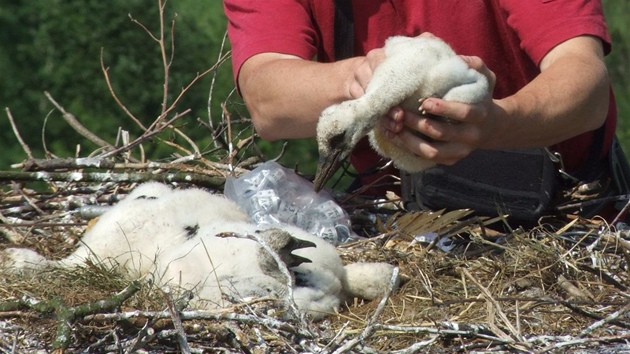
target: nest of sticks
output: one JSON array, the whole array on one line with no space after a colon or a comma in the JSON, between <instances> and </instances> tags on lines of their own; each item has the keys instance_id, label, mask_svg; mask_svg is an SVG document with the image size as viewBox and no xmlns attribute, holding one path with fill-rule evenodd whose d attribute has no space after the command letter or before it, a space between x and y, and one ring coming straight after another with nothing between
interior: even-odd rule
<instances>
[{"instance_id":1,"label":"nest of sticks","mask_svg":"<svg viewBox=\"0 0 630 354\"><path fill-rule=\"evenodd\" d=\"M628 287L630 241L627 233L614 230L601 221L576 219L554 227L551 223L529 230L518 229L505 233L494 232L493 223L501 221L475 218L466 210L448 212L405 212L392 201L375 208L373 202L356 198L346 199L345 208L353 215L354 227L370 237L340 246L339 251L345 262L380 261L397 265L404 282L400 289L389 292L379 301L368 303L356 301L318 322L287 318L279 313L281 299L258 299L219 311L201 311L187 307L187 294L176 289L160 288L141 280L130 280L101 264L89 264L77 269L52 269L27 277L0 271L0 351L10 353L50 350L61 352L235 352L258 353L264 352L381 353L514 351L519 352L554 352L600 350L607 352L625 346L630 334ZM9 183L0 197L1 233L0 247L29 247L52 259L60 259L73 251L89 222L84 214L93 207L112 204L123 197L135 182L50 182L47 191L37 192L18 182ZM437 247L437 240L447 237L456 246L447 252ZM422 243L414 235L435 234L434 242ZM156 176L181 173L174 171L141 171ZM81 175L86 171L59 171Z\"/></svg>"}]
</instances>

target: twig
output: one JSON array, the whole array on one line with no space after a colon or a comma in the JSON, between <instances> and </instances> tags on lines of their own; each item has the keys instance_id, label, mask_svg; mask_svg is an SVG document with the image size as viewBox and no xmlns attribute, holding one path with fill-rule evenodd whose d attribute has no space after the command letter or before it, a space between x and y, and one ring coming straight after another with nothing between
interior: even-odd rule
<instances>
[{"instance_id":1,"label":"twig","mask_svg":"<svg viewBox=\"0 0 630 354\"><path fill-rule=\"evenodd\" d=\"M583 338L573 339L553 344L541 349L536 353L543 353L571 346L580 345L591 343L596 343L600 346L602 342L611 342L626 341L630 339L630 334L620 334L622 335L608 336L598 336L591 338Z\"/></svg>"},{"instance_id":2,"label":"twig","mask_svg":"<svg viewBox=\"0 0 630 354\"><path fill-rule=\"evenodd\" d=\"M570 302L568 301L560 301L559 303L563 306L578 314L592 319L599 320L603 320L604 317L585 310L577 306L575 301ZM612 324L625 329L630 329L630 323L625 322L614 319L607 319L608 323ZM605 306L615 306L620 304L608 304ZM630 303L623 303L624 307Z\"/></svg>"},{"instance_id":3,"label":"twig","mask_svg":"<svg viewBox=\"0 0 630 354\"><path fill-rule=\"evenodd\" d=\"M460 324L450 322L442 324L447 328L442 328L419 326L408 326L390 325L378 324L374 326L378 330L385 330L402 333L417 334L438 334L442 336L460 336L486 339L495 342L505 344L509 344L513 342L512 340L498 337L488 328L482 325Z\"/></svg>"},{"instance_id":4,"label":"twig","mask_svg":"<svg viewBox=\"0 0 630 354\"><path fill-rule=\"evenodd\" d=\"M350 322L346 321L341 327L339 330L337 330L334 336L326 345L321 351L325 353L329 351L329 348L331 348L334 346L339 346L346 338L347 337L346 332L346 328L349 326Z\"/></svg>"},{"instance_id":5,"label":"twig","mask_svg":"<svg viewBox=\"0 0 630 354\"><path fill-rule=\"evenodd\" d=\"M399 274L399 268L397 267L393 269L388 288L374 313L371 317L362 333L357 336L333 352L333 354L339 354L347 352L351 350L360 343L362 343L368 338L372 336L377 329L376 324L378 319L384 310L393 290L396 286Z\"/></svg>"},{"instance_id":6,"label":"twig","mask_svg":"<svg viewBox=\"0 0 630 354\"><path fill-rule=\"evenodd\" d=\"M151 326L151 322L148 320L138 332L134 339L130 342L125 351L125 354L129 354L136 353L140 349L146 344L152 340L155 335L155 330Z\"/></svg>"},{"instance_id":7,"label":"twig","mask_svg":"<svg viewBox=\"0 0 630 354\"><path fill-rule=\"evenodd\" d=\"M248 353L250 346L248 336L243 333L242 329L237 326L234 322L226 322L224 328L230 333L229 340L230 344L236 349Z\"/></svg>"},{"instance_id":8,"label":"twig","mask_svg":"<svg viewBox=\"0 0 630 354\"><path fill-rule=\"evenodd\" d=\"M601 236L604 241L612 243L616 246L622 247L624 251L630 252L630 241L627 240L620 237L620 233L618 232L614 232L616 233L605 233Z\"/></svg>"},{"instance_id":9,"label":"twig","mask_svg":"<svg viewBox=\"0 0 630 354\"><path fill-rule=\"evenodd\" d=\"M179 129L173 126L169 126L174 132L185 140L191 146L194 151L194 155L197 159L201 157L201 152L199 148L194 141L183 132ZM184 148L176 144L169 141L163 140L162 141L168 145L178 148L179 150L186 151ZM187 154L191 155L191 153L187 151Z\"/></svg>"},{"instance_id":10,"label":"twig","mask_svg":"<svg viewBox=\"0 0 630 354\"><path fill-rule=\"evenodd\" d=\"M171 30L171 54L169 59L168 57L166 48L164 15L164 11L166 6L167 0L158 0L159 20L159 37L155 35L143 24L129 15L131 21L141 27L152 39L158 43L160 50L163 69L163 96L161 106L161 112L160 116L154 123L154 124L166 116L168 110L167 107L170 70L173 61L175 49L174 41L175 41L174 33L175 27L175 21L172 21Z\"/></svg>"},{"instance_id":11,"label":"twig","mask_svg":"<svg viewBox=\"0 0 630 354\"><path fill-rule=\"evenodd\" d=\"M203 239L204 238L200 238L201 243L204 249L205 253L207 259L210 264L212 271L210 272L211 276L213 276L219 290L221 294L225 293L222 288L221 282L218 276L216 271L214 271L216 267L208 249ZM224 307L224 300L222 296L221 299L221 306Z\"/></svg>"},{"instance_id":12,"label":"twig","mask_svg":"<svg viewBox=\"0 0 630 354\"><path fill-rule=\"evenodd\" d=\"M610 225L614 225L623 217L625 217L630 209L630 196L626 195L625 194L625 198L628 199L628 200L624 206L619 212L610 224Z\"/></svg>"},{"instance_id":13,"label":"twig","mask_svg":"<svg viewBox=\"0 0 630 354\"><path fill-rule=\"evenodd\" d=\"M215 70L213 73L208 96L207 110L208 116L208 126L214 134L214 125L212 117L212 103L213 93L217 76L218 70ZM216 63L221 63L226 60L227 57L229 57L229 51L224 55L223 51L227 42L227 31L225 31L223 37L221 45L219 50L219 54Z\"/></svg>"},{"instance_id":14,"label":"twig","mask_svg":"<svg viewBox=\"0 0 630 354\"><path fill-rule=\"evenodd\" d=\"M115 167L115 161L111 159L91 158L66 158L44 159L40 159L30 158L30 159L19 164L15 164L10 167L15 168L20 168L24 171L30 171L43 170L48 171L62 169L73 169L92 168L111 169Z\"/></svg>"},{"instance_id":15,"label":"twig","mask_svg":"<svg viewBox=\"0 0 630 354\"><path fill-rule=\"evenodd\" d=\"M186 86L182 88L178 96L174 100L164 113L161 114L152 124L149 129L151 129L159 125L163 119L175 109L177 105L184 95L196 82L209 73L217 69L214 66L201 73L197 73L195 77Z\"/></svg>"},{"instance_id":16,"label":"twig","mask_svg":"<svg viewBox=\"0 0 630 354\"><path fill-rule=\"evenodd\" d=\"M170 287L166 286L162 288L162 289L173 324L175 330L177 334L177 338L182 354L190 354L190 347L187 341L186 336L179 313L179 309L177 309L173 301L171 294Z\"/></svg>"},{"instance_id":17,"label":"twig","mask_svg":"<svg viewBox=\"0 0 630 354\"><path fill-rule=\"evenodd\" d=\"M142 163L138 162L132 163L117 163L112 159L96 157L80 158L31 159L9 166L15 169L22 169L22 171L35 171L39 170L46 171L64 170L90 168L105 169L147 169L170 170L176 170L180 172L202 172L208 175L217 174L225 178L228 175L229 167L224 164L203 159L201 160L210 170L199 171L199 167L183 164L198 159L196 155L192 155L187 157L178 159L170 162L158 162L150 161ZM235 167L234 172L239 175L249 172L247 169Z\"/></svg>"},{"instance_id":18,"label":"twig","mask_svg":"<svg viewBox=\"0 0 630 354\"><path fill-rule=\"evenodd\" d=\"M408 347L404 349L389 352L391 353L389 354L413 354L417 353L423 348L425 348L431 345L437 341L440 337L439 335L434 335L434 336L430 338L431 339L425 341L417 342Z\"/></svg>"},{"instance_id":19,"label":"twig","mask_svg":"<svg viewBox=\"0 0 630 354\"><path fill-rule=\"evenodd\" d=\"M116 93L111 82L108 71L109 71L109 68L105 66L104 61L104 49L101 47L100 63L103 74L107 85L111 95L120 108L126 113L129 118L133 121L141 128L146 132L147 129L140 121L126 106L120 99Z\"/></svg>"},{"instance_id":20,"label":"twig","mask_svg":"<svg viewBox=\"0 0 630 354\"><path fill-rule=\"evenodd\" d=\"M73 114L68 112L58 103L54 99L48 92L44 92L44 94L48 99L62 114L62 116L71 127L81 135L94 143L99 146L113 150L114 146L106 141L97 136L80 123Z\"/></svg>"},{"instance_id":21,"label":"twig","mask_svg":"<svg viewBox=\"0 0 630 354\"><path fill-rule=\"evenodd\" d=\"M612 285L621 291L627 291L628 287L622 284L617 280L615 279L613 275L609 274L603 269L595 268L585 264L578 264L579 269L586 271L600 278L607 283ZM602 240L605 240L604 236L602 236Z\"/></svg>"},{"instance_id":22,"label":"twig","mask_svg":"<svg viewBox=\"0 0 630 354\"><path fill-rule=\"evenodd\" d=\"M228 137L227 135L228 145L228 165L230 169L230 171L232 171L233 165L233 159L235 155L234 151L233 153L232 130L231 115L227 109L224 102L221 105L223 116L227 123L227 131Z\"/></svg>"},{"instance_id":23,"label":"twig","mask_svg":"<svg viewBox=\"0 0 630 354\"><path fill-rule=\"evenodd\" d=\"M170 61L167 57L165 42L164 29L164 11L167 1L158 0L159 7L160 31L160 39L159 43L162 56L164 73L163 93L162 110L162 116L165 113L168 100L168 96L169 78L170 68L172 64L174 53L174 43L175 39L173 34L175 25L175 21L172 21L171 34L171 54Z\"/></svg>"},{"instance_id":24,"label":"twig","mask_svg":"<svg viewBox=\"0 0 630 354\"><path fill-rule=\"evenodd\" d=\"M615 322L618 318L626 313L630 310L630 303L616 311L610 314L605 318L594 323L582 331L579 335L579 337L584 337L589 335L595 330L599 328L608 323Z\"/></svg>"},{"instance_id":25,"label":"twig","mask_svg":"<svg viewBox=\"0 0 630 354\"><path fill-rule=\"evenodd\" d=\"M49 117L53 114L54 110L54 109L48 112L44 118L41 131L41 140L44 153L46 157L50 157L53 156L48 149L46 141L46 127L48 123Z\"/></svg>"},{"instance_id":26,"label":"twig","mask_svg":"<svg viewBox=\"0 0 630 354\"><path fill-rule=\"evenodd\" d=\"M154 136L160 133L167 127L175 121L191 112L191 109L187 109L182 112L177 114L169 121L160 127L159 129L153 130L153 126L139 137L133 141L118 148L100 155L100 157L107 157L116 155L122 152L131 150L131 149Z\"/></svg>"},{"instance_id":27,"label":"twig","mask_svg":"<svg viewBox=\"0 0 630 354\"><path fill-rule=\"evenodd\" d=\"M33 157L32 152L29 146L25 143L20 134L18 130L11 112L9 108L7 106L5 109L14 134L18 140L24 151L27 154L28 158L32 159Z\"/></svg>"},{"instance_id":28,"label":"twig","mask_svg":"<svg viewBox=\"0 0 630 354\"><path fill-rule=\"evenodd\" d=\"M268 243L256 234L241 234L230 232L224 232L215 236L220 237L234 237L251 239L259 244L275 261L280 271L285 277L285 284L287 291L284 299L291 311L292 317L297 320L305 328L309 328L303 313L298 309L293 297L293 291L295 283L294 279L286 265L272 247L268 245Z\"/></svg>"},{"instance_id":29,"label":"twig","mask_svg":"<svg viewBox=\"0 0 630 354\"><path fill-rule=\"evenodd\" d=\"M27 195L26 195L22 189L17 187L15 183L15 182L12 181L12 185L14 189L18 191L18 192L27 203L29 205L33 208L33 210L37 211L38 214L43 215L45 214L43 210L41 210L31 198Z\"/></svg>"},{"instance_id":30,"label":"twig","mask_svg":"<svg viewBox=\"0 0 630 354\"><path fill-rule=\"evenodd\" d=\"M107 334L100 339L94 343L88 346L86 352L93 352L97 350L95 349L107 342L108 338L110 337L115 338L115 329L113 329L109 331L108 330ZM93 349L95 350L90 350Z\"/></svg>"},{"instance_id":31,"label":"twig","mask_svg":"<svg viewBox=\"0 0 630 354\"><path fill-rule=\"evenodd\" d=\"M534 302L542 304L559 304L568 303L568 301L559 299L555 299L547 297L495 297L494 300L502 302ZM573 300L569 302L574 305L585 305L594 306L598 305L603 306L622 306L628 303L627 301L602 301L580 300ZM439 300L439 305L450 305L462 303L472 303L485 302L486 300L478 298L466 298L458 299L454 298L454 299Z\"/></svg>"}]
</instances>

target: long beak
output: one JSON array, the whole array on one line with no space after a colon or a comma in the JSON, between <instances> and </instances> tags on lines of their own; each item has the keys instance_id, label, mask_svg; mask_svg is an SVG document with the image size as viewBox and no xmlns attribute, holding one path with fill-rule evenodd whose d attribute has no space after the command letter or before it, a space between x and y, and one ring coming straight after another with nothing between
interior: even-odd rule
<instances>
[{"instance_id":1,"label":"long beak","mask_svg":"<svg viewBox=\"0 0 630 354\"><path fill-rule=\"evenodd\" d=\"M311 247L316 247L315 243L309 241L291 237L289 242L278 252L288 268L296 267L303 263L310 263L313 262L309 259L292 253L294 250Z\"/></svg>"},{"instance_id":2,"label":"long beak","mask_svg":"<svg viewBox=\"0 0 630 354\"><path fill-rule=\"evenodd\" d=\"M326 183L334 174L340 167L344 159L342 156L342 149L337 149L327 156L321 154L319 159L317 169L313 183L315 192L322 190Z\"/></svg>"}]
</instances>

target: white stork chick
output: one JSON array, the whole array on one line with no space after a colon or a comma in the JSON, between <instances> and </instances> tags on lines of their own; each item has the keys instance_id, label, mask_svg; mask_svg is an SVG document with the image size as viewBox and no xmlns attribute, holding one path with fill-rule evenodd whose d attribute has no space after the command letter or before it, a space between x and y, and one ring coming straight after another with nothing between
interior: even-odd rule
<instances>
[{"instance_id":1,"label":"white stork chick","mask_svg":"<svg viewBox=\"0 0 630 354\"><path fill-rule=\"evenodd\" d=\"M253 239L242 237L221 237L225 234L251 235L256 234L273 249L290 270L294 278L294 300L300 310L317 319L331 313L347 298L375 293L370 288L384 289L391 274L392 266L374 266L379 272L362 271L358 273L351 268L344 268L336 248L324 240L294 226L286 226L261 231L237 205L224 197L198 189L173 190L162 184L150 182L137 187L129 196L102 215L94 226L85 232L81 244L73 254L59 261L51 261L28 249L11 248L0 252L0 265L4 268L36 270L48 266L72 267L81 265L88 260L109 262L132 279L151 276L158 285L175 285L189 290L194 289L193 306L203 308L218 308L227 306L224 295L237 299L266 296L284 296L287 292L287 279L273 258Z\"/></svg>"},{"instance_id":2,"label":"white stork chick","mask_svg":"<svg viewBox=\"0 0 630 354\"><path fill-rule=\"evenodd\" d=\"M370 143L378 153L391 159L398 168L413 173L432 167L434 163L421 158L404 148L399 147L386 138L383 131L376 127L380 117L384 116L388 110L397 105L410 112L419 112L422 102L428 97L439 97L445 100L462 102L471 104L481 102L488 93L489 86L486 77L471 68L442 40L424 37L411 37L395 36L388 39L385 45L385 59L375 70L363 96L328 107L321 113L317 127L317 139L320 158L314 183L316 192L320 190L361 138L369 134Z\"/></svg>"},{"instance_id":3,"label":"white stork chick","mask_svg":"<svg viewBox=\"0 0 630 354\"><path fill-rule=\"evenodd\" d=\"M97 257L97 261L106 261L115 266L136 277L144 275L153 269L157 257L162 253L178 247L195 234L203 222L216 222L220 220L247 222L250 218L230 201L224 198L196 189L174 191L166 185L158 182L148 182L137 187L123 200L99 217L98 222L86 231L77 250L61 262L68 266L83 264L86 259Z\"/></svg>"}]
</instances>

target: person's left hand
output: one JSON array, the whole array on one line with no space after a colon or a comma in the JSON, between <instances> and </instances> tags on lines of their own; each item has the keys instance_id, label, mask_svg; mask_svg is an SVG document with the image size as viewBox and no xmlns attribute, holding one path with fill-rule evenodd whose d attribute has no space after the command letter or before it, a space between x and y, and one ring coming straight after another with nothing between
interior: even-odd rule
<instances>
[{"instance_id":1,"label":"person's left hand","mask_svg":"<svg viewBox=\"0 0 630 354\"><path fill-rule=\"evenodd\" d=\"M433 115L448 118L448 120L438 120L427 116L405 111L400 107L393 107L381 121L381 125L386 131L386 136L399 146L404 146L417 155L440 164L452 165L478 148L492 146L492 139L497 133L497 122L495 117L501 108L496 105L489 94L483 102L474 105L457 102L446 101L438 98L428 98L422 104L420 110ZM489 82L490 94L493 90L496 82L495 74L491 72L479 57L460 56L463 60L467 62L470 67L478 71L487 77Z\"/></svg>"}]
</instances>

